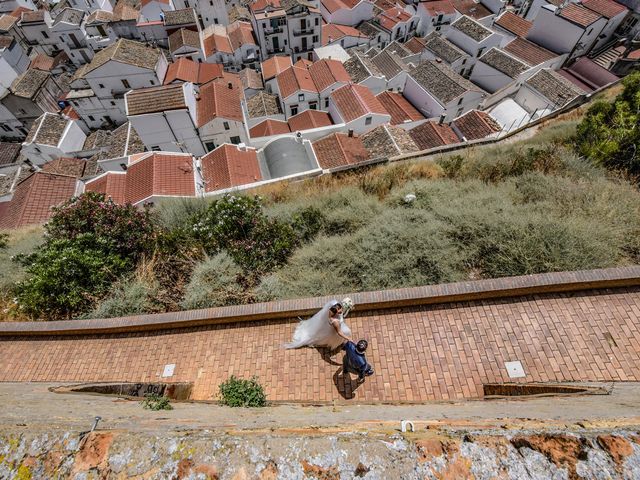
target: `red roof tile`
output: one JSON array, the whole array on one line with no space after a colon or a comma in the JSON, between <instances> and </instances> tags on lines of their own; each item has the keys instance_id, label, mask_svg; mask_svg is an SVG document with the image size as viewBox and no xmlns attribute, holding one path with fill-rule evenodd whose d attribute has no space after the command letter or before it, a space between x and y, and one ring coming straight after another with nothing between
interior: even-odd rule
<instances>
[{"instance_id":1,"label":"red roof tile","mask_svg":"<svg viewBox=\"0 0 640 480\"><path fill-rule=\"evenodd\" d=\"M610 19L616 16L627 12L628 10L625 6L618 3L612 0L583 0L582 3L583 6L599 14L608 19Z\"/></svg>"},{"instance_id":2,"label":"red roof tile","mask_svg":"<svg viewBox=\"0 0 640 480\"><path fill-rule=\"evenodd\" d=\"M403 45L405 46L405 47L415 54L421 53L425 48L425 44L423 38L413 37Z\"/></svg>"},{"instance_id":3,"label":"red roof tile","mask_svg":"<svg viewBox=\"0 0 640 480\"><path fill-rule=\"evenodd\" d=\"M312 143L313 148L321 168L326 169L330 169L338 167L357 164L365 161L369 159L369 154L363 144L361 139L357 136L350 137L346 134L342 133L334 133Z\"/></svg>"},{"instance_id":4,"label":"red roof tile","mask_svg":"<svg viewBox=\"0 0 640 480\"><path fill-rule=\"evenodd\" d=\"M280 95L283 100L299 91L313 92L317 93L318 91L308 69L295 66L294 65L276 76L276 79L279 87Z\"/></svg>"},{"instance_id":5,"label":"red roof tile","mask_svg":"<svg viewBox=\"0 0 640 480\"><path fill-rule=\"evenodd\" d=\"M18 19L21 18L21 13L25 12L33 11L32 10L28 8L19 6L9 13L8 14L8 15Z\"/></svg>"},{"instance_id":6,"label":"red roof tile","mask_svg":"<svg viewBox=\"0 0 640 480\"><path fill-rule=\"evenodd\" d=\"M484 138L501 131L502 129L498 123L489 115L485 112L476 110L471 110L454 121L455 125L463 136L469 141Z\"/></svg>"},{"instance_id":7,"label":"red roof tile","mask_svg":"<svg viewBox=\"0 0 640 480\"><path fill-rule=\"evenodd\" d=\"M509 11L506 11L495 20L495 24L512 33L520 37L525 37L531 28L533 23Z\"/></svg>"},{"instance_id":8,"label":"red roof tile","mask_svg":"<svg viewBox=\"0 0 640 480\"><path fill-rule=\"evenodd\" d=\"M382 104L367 87L360 85L350 84L342 87L332 93L331 98L345 122L349 122L363 116L375 113L378 114L389 114Z\"/></svg>"},{"instance_id":9,"label":"red roof tile","mask_svg":"<svg viewBox=\"0 0 640 480\"><path fill-rule=\"evenodd\" d=\"M421 2L420 4L427 10L432 17L436 17L441 14L455 14L455 8L453 2L450 0L437 0L435 1Z\"/></svg>"},{"instance_id":10,"label":"red roof tile","mask_svg":"<svg viewBox=\"0 0 640 480\"><path fill-rule=\"evenodd\" d=\"M239 90L237 91L241 93L244 89L244 86L240 77L238 73L228 72L224 71L221 77L213 80L217 83L223 85L227 88L229 88L229 84L231 84L233 89ZM239 94L242 96L242 93Z\"/></svg>"},{"instance_id":11,"label":"red roof tile","mask_svg":"<svg viewBox=\"0 0 640 480\"><path fill-rule=\"evenodd\" d=\"M153 153L128 166L126 173L126 190L125 197L127 202L134 204L152 196L195 196L195 180L191 155L181 155L169 153Z\"/></svg>"},{"instance_id":12,"label":"red roof tile","mask_svg":"<svg viewBox=\"0 0 640 480\"><path fill-rule=\"evenodd\" d=\"M288 123L283 121L275 120L271 119L267 119L251 128L249 131L249 134L252 138L269 136L273 135L289 133L290 129Z\"/></svg>"},{"instance_id":13,"label":"red roof tile","mask_svg":"<svg viewBox=\"0 0 640 480\"><path fill-rule=\"evenodd\" d=\"M219 117L241 122L243 118L242 114L240 90L237 88L228 88L228 86L218 82L214 81L200 87L199 99L196 104L197 112L197 127L200 127Z\"/></svg>"},{"instance_id":14,"label":"red roof tile","mask_svg":"<svg viewBox=\"0 0 640 480\"><path fill-rule=\"evenodd\" d=\"M262 180L261 174L256 151L249 148L242 149L234 145L224 144L210 152L201 159L202 169L202 173L205 183L205 191L210 192L252 183Z\"/></svg>"},{"instance_id":15,"label":"red roof tile","mask_svg":"<svg viewBox=\"0 0 640 480\"><path fill-rule=\"evenodd\" d=\"M403 124L407 121L411 122L426 119L409 101L405 99L403 95L399 93L384 91L376 97L382 104L391 117L390 123L393 125Z\"/></svg>"},{"instance_id":16,"label":"red roof tile","mask_svg":"<svg viewBox=\"0 0 640 480\"><path fill-rule=\"evenodd\" d=\"M234 51L238 49L243 45L256 45L256 42L254 38L252 25L248 22L242 21L237 21L227 26L227 31L231 46Z\"/></svg>"},{"instance_id":17,"label":"red roof tile","mask_svg":"<svg viewBox=\"0 0 640 480\"><path fill-rule=\"evenodd\" d=\"M329 114L322 111L308 109L296 115L292 116L287 121L292 132L300 131L328 126L332 125L333 123Z\"/></svg>"},{"instance_id":18,"label":"red roof tile","mask_svg":"<svg viewBox=\"0 0 640 480\"><path fill-rule=\"evenodd\" d=\"M312 79L319 93L339 82L346 83L350 82L351 78L340 61L331 59L323 59L313 63L308 69Z\"/></svg>"},{"instance_id":19,"label":"red roof tile","mask_svg":"<svg viewBox=\"0 0 640 480\"><path fill-rule=\"evenodd\" d=\"M561 9L560 16L582 27L587 27L602 17L591 10L576 4L569 4Z\"/></svg>"},{"instance_id":20,"label":"red roof tile","mask_svg":"<svg viewBox=\"0 0 640 480\"><path fill-rule=\"evenodd\" d=\"M203 44L206 58L213 55L218 52L221 52L229 54L233 54L234 52L228 35L224 34L213 33L203 38Z\"/></svg>"},{"instance_id":21,"label":"red roof tile","mask_svg":"<svg viewBox=\"0 0 640 480\"><path fill-rule=\"evenodd\" d=\"M292 62L291 57L287 55L288 56L274 56L264 61L261 65L262 75L265 82L270 79L274 77L288 68L292 66Z\"/></svg>"},{"instance_id":22,"label":"red roof tile","mask_svg":"<svg viewBox=\"0 0 640 480\"><path fill-rule=\"evenodd\" d=\"M50 71L53 67L55 62L53 58L39 52L31 61L29 68L33 68L45 71Z\"/></svg>"},{"instance_id":23,"label":"red roof tile","mask_svg":"<svg viewBox=\"0 0 640 480\"><path fill-rule=\"evenodd\" d=\"M121 205L126 203L126 173L124 172L120 173L109 172L96 178L90 181L85 184L85 192L93 192L105 194L105 197L110 198L116 203Z\"/></svg>"},{"instance_id":24,"label":"red roof tile","mask_svg":"<svg viewBox=\"0 0 640 480\"><path fill-rule=\"evenodd\" d=\"M44 172L36 172L25 179L16 186L13 197L3 209L0 215L0 229L6 229L17 228L28 225L44 223L49 219L52 213L51 208L60 204L74 196L76 189L76 177L61 175Z\"/></svg>"},{"instance_id":25,"label":"red roof tile","mask_svg":"<svg viewBox=\"0 0 640 480\"><path fill-rule=\"evenodd\" d=\"M437 122L427 121L408 131L410 135L421 150L423 150L445 145L458 143L461 141L450 126L446 124L438 124Z\"/></svg>"},{"instance_id":26,"label":"red roof tile","mask_svg":"<svg viewBox=\"0 0 640 480\"><path fill-rule=\"evenodd\" d=\"M362 0L322 0L322 4L329 13L333 13L341 9L350 10L357 6Z\"/></svg>"},{"instance_id":27,"label":"red roof tile","mask_svg":"<svg viewBox=\"0 0 640 480\"><path fill-rule=\"evenodd\" d=\"M390 31L399 23L403 22L407 22L411 19L411 15L402 9L398 7L394 7L386 10L376 17L380 25L387 30Z\"/></svg>"},{"instance_id":28,"label":"red roof tile","mask_svg":"<svg viewBox=\"0 0 640 480\"><path fill-rule=\"evenodd\" d=\"M557 55L542 47L527 40L518 37L505 46L504 50L519 59L532 66L538 65L549 60L556 57Z\"/></svg>"},{"instance_id":29,"label":"red roof tile","mask_svg":"<svg viewBox=\"0 0 640 480\"><path fill-rule=\"evenodd\" d=\"M196 84L203 84L223 76L223 67L221 64L203 63L195 62L186 58L181 58L169 65L164 80L165 85L176 81L189 82Z\"/></svg>"},{"instance_id":30,"label":"red roof tile","mask_svg":"<svg viewBox=\"0 0 640 480\"><path fill-rule=\"evenodd\" d=\"M327 45L331 43L335 42L347 36L358 38L368 38L361 32L354 27L335 24L323 24L322 27L322 45Z\"/></svg>"}]
</instances>

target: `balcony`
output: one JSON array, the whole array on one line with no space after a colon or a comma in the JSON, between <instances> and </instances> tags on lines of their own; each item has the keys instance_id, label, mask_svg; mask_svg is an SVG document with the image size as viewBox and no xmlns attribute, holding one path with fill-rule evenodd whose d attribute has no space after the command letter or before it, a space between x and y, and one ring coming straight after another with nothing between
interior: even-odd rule
<instances>
[{"instance_id":1,"label":"balcony","mask_svg":"<svg viewBox=\"0 0 640 480\"><path fill-rule=\"evenodd\" d=\"M114 99L119 99L124 98L125 93L126 93L131 89L112 89L111 92L111 97Z\"/></svg>"},{"instance_id":2,"label":"balcony","mask_svg":"<svg viewBox=\"0 0 640 480\"><path fill-rule=\"evenodd\" d=\"M271 28L266 28L264 31L265 35L271 35L281 33L283 33L284 30L283 27L278 27L274 28L270 27Z\"/></svg>"},{"instance_id":3,"label":"balcony","mask_svg":"<svg viewBox=\"0 0 640 480\"><path fill-rule=\"evenodd\" d=\"M308 28L310 29L297 30L293 30L293 35L296 36L314 35L315 33L313 28Z\"/></svg>"},{"instance_id":4,"label":"balcony","mask_svg":"<svg viewBox=\"0 0 640 480\"><path fill-rule=\"evenodd\" d=\"M313 44L309 44L311 45L307 45L307 48L297 47L299 46L294 47L294 53L304 53L308 52L313 51L315 47L314 46Z\"/></svg>"},{"instance_id":5,"label":"balcony","mask_svg":"<svg viewBox=\"0 0 640 480\"><path fill-rule=\"evenodd\" d=\"M286 52L284 47L281 47L277 49L269 48L267 48L266 51L268 55L273 55Z\"/></svg>"}]
</instances>

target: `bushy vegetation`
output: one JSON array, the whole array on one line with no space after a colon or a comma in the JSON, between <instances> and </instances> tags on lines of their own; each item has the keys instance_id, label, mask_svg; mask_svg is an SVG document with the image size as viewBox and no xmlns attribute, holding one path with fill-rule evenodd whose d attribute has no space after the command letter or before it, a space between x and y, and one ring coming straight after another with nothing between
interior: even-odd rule
<instances>
[{"instance_id":1,"label":"bushy vegetation","mask_svg":"<svg viewBox=\"0 0 640 480\"><path fill-rule=\"evenodd\" d=\"M213 199L165 200L151 210L117 206L96 193L82 196L60 207L41 233L14 232L6 239L0 235L0 268L6 273L0 281L4 318L40 318L105 317L239 304L277 299L412 286L462 280L625 265L640 262L640 195L636 185L628 180L635 156L626 159L625 176L613 175L606 167L621 170L620 162L606 160L591 152L605 136L595 131L598 124L616 121L620 114L602 113L609 108L637 115L639 81L632 76L612 107L592 106L581 124L578 113L544 127L531 138L464 150L432 159L381 166L288 184L271 185L254 192L262 195L227 195ZM634 129L627 123L627 142Z\"/></svg>"},{"instance_id":2,"label":"bushy vegetation","mask_svg":"<svg viewBox=\"0 0 640 480\"><path fill-rule=\"evenodd\" d=\"M169 410L173 410L173 406L171 405L168 397L162 396L155 394L147 394L144 399L141 403L144 409L148 409L154 411Z\"/></svg>"},{"instance_id":3,"label":"bushy vegetation","mask_svg":"<svg viewBox=\"0 0 640 480\"><path fill-rule=\"evenodd\" d=\"M602 100L595 103L589 108L584 118L577 129L576 140L576 150L582 155L610 169L619 170L636 179L640 176L640 154L638 150L640 146L640 71L626 77L623 81L623 91L618 95L613 103Z\"/></svg>"},{"instance_id":4,"label":"bushy vegetation","mask_svg":"<svg viewBox=\"0 0 640 480\"><path fill-rule=\"evenodd\" d=\"M266 395L261 384L255 376L250 379L237 378L232 374L229 379L219 385L219 392L222 404L231 407L263 407L267 405Z\"/></svg>"}]
</instances>

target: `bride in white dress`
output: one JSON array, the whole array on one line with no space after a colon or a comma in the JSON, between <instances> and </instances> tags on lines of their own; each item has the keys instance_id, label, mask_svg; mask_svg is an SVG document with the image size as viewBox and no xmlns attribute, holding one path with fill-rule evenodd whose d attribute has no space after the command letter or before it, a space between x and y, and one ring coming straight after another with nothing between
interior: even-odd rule
<instances>
[{"instance_id":1,"label":"bride in white dress","mask_svg":"<svg viewBox=\"0 0 640 480\"><path fill-rule=\"evenodd\" d=\"M294 333L292 342L285 344L285 348L290 349L300 348L304 346L323 347L327 347L332 350L351 340L351 329L344 323L343 307L339 302L332 300L325 305L322 309L309 319L300 321Z\"/></svg>"}]
</instances>

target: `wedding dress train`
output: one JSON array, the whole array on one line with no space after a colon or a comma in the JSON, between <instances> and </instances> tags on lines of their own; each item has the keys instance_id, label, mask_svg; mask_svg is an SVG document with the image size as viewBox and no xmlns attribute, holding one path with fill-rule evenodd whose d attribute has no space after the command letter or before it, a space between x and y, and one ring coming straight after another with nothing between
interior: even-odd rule
<instances>
[{"instance_id":1,"label":"wedding dress train","mask_svg":"<svg viewBox=\"0 0 640 480\"><path fill-rule=\"evenodd\" d=\"M329 309L339 302L332 300L325 305L322 309L309 319L301 321L296 328L294 333L292 342L285 344L285 348L290 349L299 348L305 346L327 347L333 350L343 344L345 341L336 331L329 321ZM340 316L340 326L341 332L347 336L351 336L351 331L344 321L342 313Z\"/></svg>"}]
</instances>

